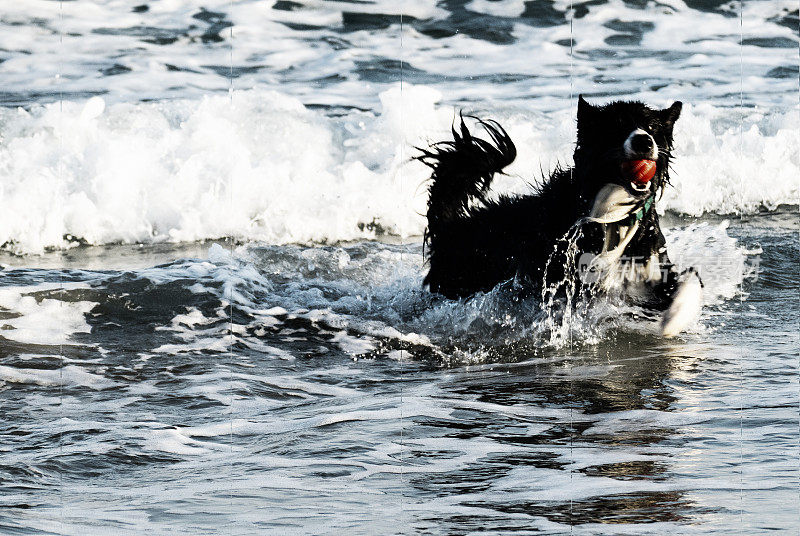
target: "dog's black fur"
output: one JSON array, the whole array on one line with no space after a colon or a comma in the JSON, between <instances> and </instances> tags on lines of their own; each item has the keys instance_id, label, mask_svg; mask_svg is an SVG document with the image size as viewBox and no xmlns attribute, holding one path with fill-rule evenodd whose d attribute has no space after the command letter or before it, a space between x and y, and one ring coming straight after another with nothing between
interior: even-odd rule
<instances>
[{"instance_id":1,"label":"dog's black fur","mask_svg":"<svg viewBox=\"0 0 800 536\"><path fill-rule=\"evenodd\" d=\"M424 282L434 292L449 298L461 298L492 289L502 282L515 281L533 292L541 287L542 282L564 278L564 262L553 262L544 279L545 265L561 239L573 225L588 214L599 190L607 183L616 183L630 188L630 183L621 177L621 162L626 159L622 146L632 131L639 128L649 133L657 143L656 175L650 182L648 191L637 195L642 198L659 195L669 180L673 125L682 110L680 101L663 110L654 110L638 102L616 102L600 107L592 106L579 96L577 120L577 143L574 153L574 169L557 168L547 180L528 195L489 199L487 195L494 176L516 158L516 147L498 122L477 120L489 136L490 142L473 136L461 119L459 131L453 128L453 141L440 142L423 151L418 159L432 168L427 215L428 223L425 238L426 253L430 268ZM655 208L649 208L643 215L640 227L625 250L625 256L648 258L655 253L670 275L652 288L650 306L664 308L676 286L676 272L669 261ZM588 225L580 244L580 251L598 252L603 246L603 237L597 224Z\"/></svg>"}]
</instances>

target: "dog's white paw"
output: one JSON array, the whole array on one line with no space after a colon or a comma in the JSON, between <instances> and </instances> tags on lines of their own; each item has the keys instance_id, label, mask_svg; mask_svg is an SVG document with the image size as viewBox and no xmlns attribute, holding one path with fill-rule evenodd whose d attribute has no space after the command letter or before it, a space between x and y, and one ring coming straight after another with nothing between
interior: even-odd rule
<instances>
[{"instance_id":1,"label":"dog's white paw","mask_svg":"<svg viewBox=\"0 0 800 536\"><path fill-rule=\"evenodd\" d=\"M702 287L699 277L694 270L689 270L684 277L674 295L672 303L664 313L661 320L661 331L663 337L673 337L695 322L700 315L703 300Z\"/></svg>"}]
</instances>

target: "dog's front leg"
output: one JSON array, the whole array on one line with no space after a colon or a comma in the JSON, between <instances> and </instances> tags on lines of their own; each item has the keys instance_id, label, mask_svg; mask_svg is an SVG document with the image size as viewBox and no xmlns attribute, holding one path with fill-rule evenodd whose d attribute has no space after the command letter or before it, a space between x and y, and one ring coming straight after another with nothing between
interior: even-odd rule
<instances>
[{"instance_id":1,"label":"dog's front leg","mask_svg":"<svg viewBox=\"0 0 800 536\"><path fill-rule=\"evenodd\" d=\"M662 336L667 337L673 337L686 329L696 322L701 312L703 300L703 284L696 269L692 267L680 272L670 260L667 252L666 241L656 222L647 228L654 232L651 243L656 251L651 258L651 264L660 268L651 272L651 284L655 283L653 288L655 307L663 311L661 317L659 325Z\"/></svg>"},{"instance_id":2,"label":"dog's front leg","mask_svg":"<svg viewBox=\"0 0 800 536\"><path fill-rule=\"evenodd\" d=\"M664 337L672 337L680 333L696 321L700 314L703 301L702 283L698 274L694 268L690 268L679 274L670 265L670 271L667 276L669 289L671 295L669 305L662 315L660 324L661 332Z\"/></svg>"}]
</instances>

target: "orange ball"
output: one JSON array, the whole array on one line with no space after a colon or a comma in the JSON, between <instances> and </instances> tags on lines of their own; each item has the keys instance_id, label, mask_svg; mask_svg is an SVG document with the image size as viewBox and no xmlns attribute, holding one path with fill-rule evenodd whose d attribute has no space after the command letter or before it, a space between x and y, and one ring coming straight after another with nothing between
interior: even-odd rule
<instances>
[{"instance_id":1,"label":"orange ball","mask_svg":"<svg viewBox=\"0 0 800 536\"><path fill-rule=\"evenodd\" d=\"M656 170L656 160L642 159L640 160L633 160L622 162L621 167L622 173L625 178L639 185L645 185L654 177Z\"/></svg>"}]
</instances>

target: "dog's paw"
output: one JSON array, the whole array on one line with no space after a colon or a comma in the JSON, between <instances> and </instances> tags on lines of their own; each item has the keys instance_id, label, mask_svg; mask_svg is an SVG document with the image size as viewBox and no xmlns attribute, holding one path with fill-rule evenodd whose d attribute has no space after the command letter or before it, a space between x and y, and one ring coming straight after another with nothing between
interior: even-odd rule
<instances>
[{"instance_id":1,"label":"dog's paw","mask_svg":"<svg viewBox=\"0 0 800 536\"><path fill-rule=\"evenodd\" d=\"M664 313L661 320L661 332L663 337L672 337L684 330L696 321L700 314L703 300L701 281L695 269L691 268L683 273L680 279L670 307Z\"/></svg>"}]
</instances>

